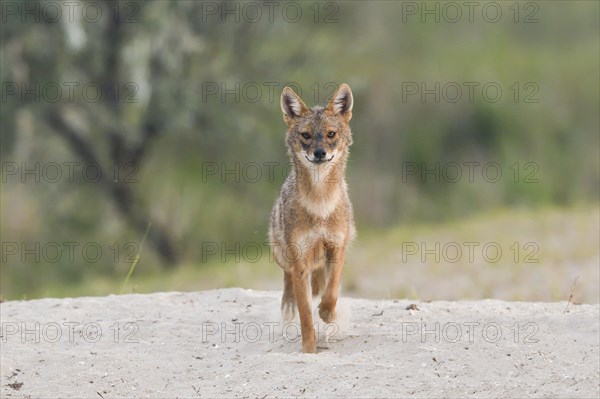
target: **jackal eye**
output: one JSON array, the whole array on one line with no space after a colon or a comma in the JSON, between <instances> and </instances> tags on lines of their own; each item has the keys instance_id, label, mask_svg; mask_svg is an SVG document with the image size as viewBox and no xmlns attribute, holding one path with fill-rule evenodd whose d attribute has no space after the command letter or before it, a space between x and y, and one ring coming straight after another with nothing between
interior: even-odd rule
<instances>
[{"instance_id":1,"label":"jackal eye","mask_svg":"<svg viewBox=\"0 0 600 399\"><path fill-rule=\"evenodd\" d=\"M334 131L329 131L327 135L328 138L333 138L336 134L336 132Z\"/></svg>"},{"instance_id":2,"label":"jackal eye","mask_svg":"<svg viewBox=\"0 0 600 399\"><path fill-rule=\"evenodd\" d=\"M301 134L303 138L308 140L309 139L311 138L310 134L306 132L302 132Z\"/></svg>"}]
</instances>

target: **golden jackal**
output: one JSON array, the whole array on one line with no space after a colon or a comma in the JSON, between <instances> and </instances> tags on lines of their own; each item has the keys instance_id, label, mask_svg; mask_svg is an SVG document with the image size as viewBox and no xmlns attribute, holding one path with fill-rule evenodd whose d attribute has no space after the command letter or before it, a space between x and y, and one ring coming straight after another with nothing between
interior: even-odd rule
<instances>
[{"instance_id":1,"label":"golden jackal","mask_svg":"<svg viewBox=\"0 0 600 399\"><path fill-rule=\"evenodd\" d=\"M325 108L318 106L308 109L299 96L289 87L284 88L280 100L284 120L288 126L286 141L293 168L284 182L271 214L269 236L275 260L284 269L284 288L281 308L286 321L293 320L297 306L300 316L303 352L316 353L316 336L313 324L310 293L314 296L323 295L319 307L319 315L324 322L328 323L334 320L346 248L355 235L352 209L344 177L345 167L352 138L349 124L352 114L353 98L350 86L342 83Z\"/></svg>"}]
</instances>

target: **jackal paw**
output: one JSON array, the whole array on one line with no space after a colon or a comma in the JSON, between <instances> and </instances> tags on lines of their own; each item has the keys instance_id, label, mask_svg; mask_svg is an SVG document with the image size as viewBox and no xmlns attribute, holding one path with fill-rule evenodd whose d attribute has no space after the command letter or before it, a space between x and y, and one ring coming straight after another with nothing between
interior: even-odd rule
<instances>
[{"instance_id":1,"label":"jackal paw","mask_svg":"<svg viewBox=\"0 0 600 399\"><path fill-rule=\"evenodd\" d=\"M330 323L334 320L335 316L335 312L332 308L331 306L327 306L323 304L319 304L319 315L322 320L326 323Z\"/></svg>"},{"instance_id":2,"label":"jackal paw","mask_svg":"<svg viewBox=\"0 0 600 399\"><path fill-rule=\"evenodd\" d=\"M316 335L314 331L312 331L305 337L304 335L302 338L302 349L304 353L317 353L317 348Z\"/></svg>"}]
</instances>

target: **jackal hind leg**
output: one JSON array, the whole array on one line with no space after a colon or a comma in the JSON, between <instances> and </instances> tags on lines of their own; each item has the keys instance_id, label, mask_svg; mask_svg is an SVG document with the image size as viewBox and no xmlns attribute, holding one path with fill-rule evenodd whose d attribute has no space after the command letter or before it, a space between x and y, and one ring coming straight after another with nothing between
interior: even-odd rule
<instances>
[{"instance_id":1,"label":"jackal hind leg","mask_svg":"<svg viewBox=\"0 0 600 399\"><path fill-rule=\"evenodd\" d=\"M293 287L293 277L290 271L285 270L284 273L284 286L282 299L281 306L282 317L285 322L290 322L294 320L296 313L296 302Z\"/></svg>"}]
</instances>

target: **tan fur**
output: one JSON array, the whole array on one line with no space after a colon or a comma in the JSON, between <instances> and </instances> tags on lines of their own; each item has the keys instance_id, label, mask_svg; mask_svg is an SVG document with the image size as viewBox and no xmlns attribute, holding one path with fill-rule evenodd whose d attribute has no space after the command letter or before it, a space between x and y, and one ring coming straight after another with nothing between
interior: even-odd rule
<instances>
[{"instance_id":1,"label":"tan fur","mask_svg":"<svg viewBox=\"0 0 600 399\"><path fill-rule=\"evenodd\" d=\"M275 260L284 270L284 290L281 307L286 321L293 319L297 307L300 315L303 352L316 353L316 337L313 324L310 297L323 293L319 308L319 315L327 324L335 319L335 311L347 246L355 234L352 209L344 176L347 158L352 139L349 123L352 116L353 97L349 86L342 83L325 108L319 107L308 109L298 95L289 88L284 88L281 97L281 106L288 129L285 137L293 167L291 172L284 182L271 214L269 236ZM333 137L329 137L330 132L334 132Z\"/></svg>"}]
</instances>

